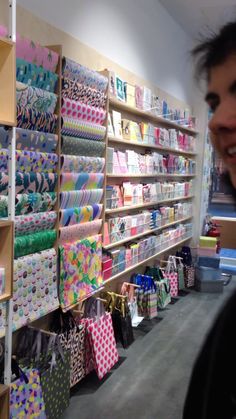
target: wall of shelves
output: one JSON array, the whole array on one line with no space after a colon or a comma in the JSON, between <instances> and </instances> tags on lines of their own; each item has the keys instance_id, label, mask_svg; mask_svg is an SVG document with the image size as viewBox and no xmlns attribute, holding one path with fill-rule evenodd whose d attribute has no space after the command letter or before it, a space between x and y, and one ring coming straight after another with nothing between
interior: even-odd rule
<instances>
[{"instance_id":1,"label":"wall of shelves","mask_svg":"<svg viewBox=\"0 0 236 419\"><path fill-rule=\"evenodd\" d=\"M14 42L4 38L0 38L0 87L1 91L0 100L0 125L12 126L16 126L16 114L15 110L16 106L15 97L15 46ZM8 98L8 100L5 99Z\"/></svg>"}]
</instances>

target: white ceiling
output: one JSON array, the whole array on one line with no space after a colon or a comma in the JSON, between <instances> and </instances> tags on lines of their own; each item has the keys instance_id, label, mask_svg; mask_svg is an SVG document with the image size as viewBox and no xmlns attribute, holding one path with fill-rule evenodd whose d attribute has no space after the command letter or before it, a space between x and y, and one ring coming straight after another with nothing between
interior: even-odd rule
<instances>
[{"instance_id":1,"label":"white ceiling","mask_svg":"<svg viewBox=\"0 0 236 419\"><path fill-rule=\"evenodd\" d=\"M158 0L169 13L181 26L189 35L195 39L199 38L199 35L209 30L216 29L223 24L232 20L236 20L236 0Z\"/></svg>"}]
</instances>

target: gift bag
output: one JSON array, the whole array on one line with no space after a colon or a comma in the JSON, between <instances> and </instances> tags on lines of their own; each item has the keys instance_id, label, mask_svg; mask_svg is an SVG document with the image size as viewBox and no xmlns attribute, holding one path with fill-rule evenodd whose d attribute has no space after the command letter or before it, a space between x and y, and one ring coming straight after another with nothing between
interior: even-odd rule
<instances>
[{"instance_id":1,"label":"gift bag","mask_svg":"<svg viewBox=\"0 0 236 419\"><path fill-rule=\"evenodd\" d=\"M189 265L185 265L184 268L184 275L185 287L188 288L194 287L195 283L195 270L193 265L187 266Z\"/></svg>"},{"instance_id":2,"label":"gift bag","mask_svg":"<svg viewBox=\"0 0 236 419\"><path fill-rule=\"evenodd\" d=\"M132 326L132 322L131 315L128 303L128 298L126 295L122 296L118 296L114 293L109 293L114 295L115 301L115 305L111 313L113 326L116 342L120 341L124 349L126 349L133 343L134 339Z\"/></svg>"},{"instance_id":3,"label":"gift bag","mask_svg":"<svg viewBox=\"0 0 236 419\"><path fill-rule=\"evenodd\" d=\"M178 281L178 289L180 290L184 290L185 286L184 273L184 266L181 259L179 257L177 260L177 265Z\"/></svg>"},{"instance_id":4,"label":"gift bag","mask_svg":"<svg viewBox=\"0 0 236 419\"><path fill-rule=\"evenodd\" d=\"M171 292L169 280L168 278L165 278L161 280L156 282L157 288L157 304L159 309L164 309L171 301Z\"/></svg>"},{"instance_id":5,"label":"gift bag","mask_svg":"<svg viewBox=\"0 0 236 419\"><path fill-rule=\"evenodd\" d=\"M167 266L165 272L165 278L169 278L170 288L171 297L177 297L178 295L178 276L176 262L175 257L170 255L167 262Z\"/></svg>"},{"instance_id":6,"label":"gift bag","mask_svg":"<svg viewBox=\"0 0 236 419\"><path fill-rule=\"evenodd\" d=\"M137 300L138 304L138 309L139 315L144 317L148 319L153 319L151 318L157 317L157 291L156 284L152 276L146 275L137 274L132 277L132 280L139 288L136 289Z\"/></svg>"}]
</instances>

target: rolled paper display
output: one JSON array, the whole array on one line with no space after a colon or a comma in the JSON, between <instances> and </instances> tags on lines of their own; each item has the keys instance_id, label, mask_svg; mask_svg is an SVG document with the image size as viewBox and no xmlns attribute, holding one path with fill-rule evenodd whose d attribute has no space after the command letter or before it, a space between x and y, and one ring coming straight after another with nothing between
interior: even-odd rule
<instances>
[{"instance_id":1,"label":"rolled paper display","mask_svg":"<svg viewBox=\"0 0 236 419\"><path fill-rule=\"evenodd\" d=\"M79 82L92 88L105 92L107 88L108 84L108 78L102 75L97 72L86 67L68 58L63 57L63 61L62 70L63 76L68 78Z\"/></svg>"},{"instance_id":2,"label":"rolled paper display","mask_svg":"<svg viewBox=\"0 0 236 419\"><path fill-rule=\"evenodd\" d=\"M30 130L18 128L16 130L16 148L19 150L26 150L40 152L55 153L58 142L58 136L55 134ZM0 140L1 138L1 128L0 130Z\"/></svg>"},{"instance_id":3,"label":"rolled paper display","mask_svg":"<svg viewBox=\"0 0 236 419\"><path fill-rule=\"evenodd\" d=\"M96 236L76 241L72 243L67 243L59 247L60 269L60 277L59 294L60 302L63 308L68 308L77 302L89 296L100 287L101 287L103 282L101 269L102 253L102 242L101 235L96 235Z\"/></svg>"},{"instance_id":4,"label":"rolled paper display","mask_svg":"<svg viewBox=\"0 0 236 419\"><path fill-rule=\"evenodd\" d=\"M65 209L83 206L90 205L99 204L101 201L103 194L103 189L92 189L88 190L83 190L75 191L61 192L60 195L60 207L61 209Z\"/></svg>"},{"instance_id":5,"label":"rolled paper display","mask_svg":"<svg viewBox=\"0 0 236 419\"><path fill-rule=\"evenodd\" d=\"M103 157L105 153L105 143L99 141L86 139L84 138L77 138L66 136L62 136L62 153L80 156L86 156L91 157L95 156L99 157Z\"/></svg>"},{"instance_id":6,"label":"rolled paper display","mask_svg":"<svg viewBox=\"0 0 236 419\"><path fill-rule=\"evenodd\" d=\"M48 192L54 192L56 186L57 180L57 173L39 173L35 172L23 173L18 171L16 174L16 189L15 187L16 194L26 193L41 192L39 193ZM1 177L0 180L1 182ZM1 183L0 186L1 188Z\"/></svg>"},{"instance_id":7,"label":"rolled paper display","mask_svg":"<svg viewBox=\"0 0 236 419\"><path fill-rule=\"evenodd\" d=\"M77 173L81 172L90 173L102 173L105 165L105 160L104 158L94 157L80 156L64 155L64 153L61 157L61 170L64 172L72 172Z\"/></svg>"},{"instance_id":8,"label":"rolled paper display","mask_svg":"<svg viewBox=\"0 0 236 419\"><path fill-rule=\"evenodd\" d=\"M23 150L16 150L16 170L18 171L25 172L36 171L40 173L42 172L47 173L51 173L56 170L58 161L58 156L54 153L46 153L38 152Z\"/></svg>"},{"instance_id":9,"label":"rolled paper display","mask_svg":"<svg viewBox=\"0 0 236 419\"><path fill-rule=\"evenodd\" d=\"M7 217L8 217L8 196L0 195L0 217L4 218Z\"/></svg>"},{"instance_id":10,"label":"rolled paper display","mask_svg":"<svg viewBox=\"0 0 236 419\"><path fill-rule=\"evenodd\" d=\"M62 78L62 98L66 99L66 98L77 102L78 101L84 104L105 110L106 108L106 101L107 97L104 93L100 91L84 85L72 80L67 78Z\"/></svg>"},{"instance_id":11,"label":"rolled paper display","mask_svg":"<svg viewBox=\"0 0 236 419\"><path fill-rule=\"evenodd\" d=\"M30 129L38 131L54 133L57 125L58 116L52 113L46 112L40 112L35 110L31 108L24 108L21 106L17 105L17 127L25 129Z\"/></svg>"},{"instance_id":12,"label":"rolled paper display","mask_svg":"<svg viewBox=\"0 0 236 419\"><path fill-rule=\"evenodd\" d=\"M101 125L95 124L85 121L67 117L63 117L62 120L62 134L77 137L86 138L92 140L96 140L100 141L104 139L106 131L106 127Z\"/></svg>"},{"instance_id":13,"label":"rolled paper display","mask_svg":"<svg viewBox=\"0 0 236 419\"><path fill-rule=\"evenodd\" d=\"M38 212L42 212L49 211L53 209L57 201L57 196L56 192L46 192L42 193L31 193L27 194L25 193L21 194L17 194L15 200L15 215L20 215Z\"/></svg>"},{"instance_id":14,"label":"rolled paper display","mask_svg":"<svg viewBox=\"0 0 236 419\"><path fill-rule=\"evenodd\" d=\"M68 98L64 98L63 100L62 98L62 105L61 112L62 116L66 116L77 119L81 119L90 122L101 125L104 123L106 117L106 113L104 109L95 107L81 102L72 100Z\"/></svg>"},{"instance_id":15,"label":"rolled paper display","mask_svg":"<svg viewBox=\"0 0 236 419\"><path fill-rule=\"evenodd\" d=\"M34 233L15 237L14 244L14 257L16 258L40 251L51 248L54 244L57 236L56 230L47 230L43 231Z\"/></svg>"},{"instance_id":16,"label":"rolled paper display","mask_svg":"<svg viewBox=\"0 0 236 419\"><path fill-rule=\"evenodd\" d=\"M83 223L92 221L96 219L99 219L102 213L103 205L99 204L95 204L93 205L80 207L72 208L65 209L60 211L60 225L63 227L80 223Z\"/></svg>"},{"instance_id":17,"label":"rolled paper display","mask_svg":"<svg viewBox=\"0 0 236 419\"><path fill-rule=\"evenodd\" d=\"M45 230L49 230L54 228L56 223L57 217L57 213L54 211L51 211L47 212L33 213L26 215L15 216L15 236L25 235Z\"/></svg>"},{"instance_id":18,"label":"rolled paper display","mask_svg":"<svg viewBox=\"0 0 236 419\"><path fill-rule=\"evenodd\" d=\"M0 171L3 172L7 173L8 169L8 151L7 149L1 148L0 151Z\"/></svg>"},{"instance_id":19,"label":"rolled paper display","mask_svg":"<svg viewBox=\"0 0 236 419\"><path fill-rule=\"evenodd\" d=\"M41 112L45 112L54 113L56 107L57 101L58 96L54 93L31 86L20 82L16 82L16 98L17 104L25 108L31 108L37 111Z\"/></svg>"},{"instance_id":20,"label":"rolled paper display","mask_svg":"<svg viewBox=\"0 0 236 419\"><path fill-rule=\"evenodd\" d=\"M58 75L44 68L33 63L31 63L17 57L16 62L16 80L19 82L51 92L54 92L55 90L58 79Z\"/></svg>"},{"instance_id":21,"label":"rolled paper display","mask_svg":"<svg viewBox=\"0 0 236 419\"><path fill-rule=\"evenodd\" d=\"M80 224L77 224L65 227L61 227L59 230L59 243L64 243L76 241L76 240L81 239L92 236L96 234L101 233L100 232L102 225L102 220L95 220L93 221Z\"/></svg>"},{"instance_id":22,"label":"rolled paper display","mask_svg":"<svg viewBox=\"0 0 236 419\"><path fill-rule=\"evenodd\" d=\"M68 191L86 189L98 189L103 187L104 175L100 173L62 173L61 176L61 191Z\"/></svg>"}]
</instances>

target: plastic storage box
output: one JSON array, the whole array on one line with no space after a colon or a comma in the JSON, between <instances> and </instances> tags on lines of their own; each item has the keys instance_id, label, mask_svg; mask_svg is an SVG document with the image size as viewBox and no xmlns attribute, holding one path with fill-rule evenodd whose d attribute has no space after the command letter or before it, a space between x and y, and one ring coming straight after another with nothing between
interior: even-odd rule
<instances>
[{"instance_id":1,"label":"plastic storage box","mask_svg":"<svg viewBox=\"0 0 236 419\"><path fill-rule=\"evenodd\" d=\"M210 267L212 268L219 269L220 263L220 257L215 257L199 256L198 261L198 266Z\"/></svg>"},{"instance_id":2,"label":"plastic storage box","mask_svg":"<svg viewBox=\"0 0 236 419\"><path fill-rule=\"evenodd\" d=\"M224 279L221 278L221 273L222 273L220 269L215 269L215 268L199 266L200 267L196 267L195 276L196 274L196 289L201 292L216 293L222 293L223 291L224 283Z\"/></svg>"}]
</instances>

